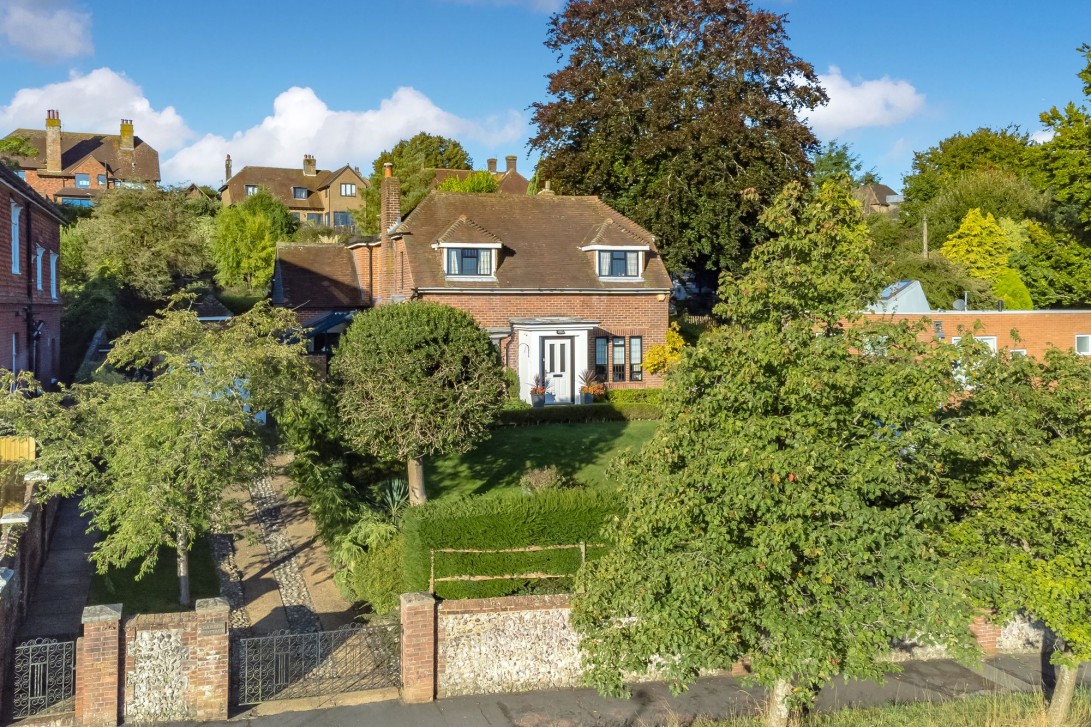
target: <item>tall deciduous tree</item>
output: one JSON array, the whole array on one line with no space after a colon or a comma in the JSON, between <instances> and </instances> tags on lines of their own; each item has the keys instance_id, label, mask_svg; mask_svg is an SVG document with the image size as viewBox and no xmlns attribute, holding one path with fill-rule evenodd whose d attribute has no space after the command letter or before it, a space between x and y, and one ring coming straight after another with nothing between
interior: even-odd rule
<instances>
[{"instance_id":1,"label":"tall deciduous tree","mask_svg":"<svg viewBox=\"0 0 1091 727\"><path fill-rule=\"evenodd\" d=\"M446 137L421 132L411 138L399 141L392 149L382 152L374 162L369 188L364 192L364 205L354 213L358 224L367 233L378 233L381 183L386 162L393 164L393 173L400 181L402 215L408 215L430 191L435 177L435 170L440 168L464 170L471 170L474 162L460 142Z\"/></svg>"},{"instance_id":2,"label":"tall deciduous tree","mask_svg":"<svg viewBox=\"0 0 1091 727\"><path fill-rule=\"evenodd\" d=\"M563 193L597 195L656 234L659 246L671 267L692 266L720 269L735 267L761 236L757 216L788 180L802 180L810 171L809 157L818 142L797 114L827 100L812 67L789 51L783 16L752 8L747 0L670 0L650 4L641 0L571 0L552 20L546 45L565 65L549 76L549 101L534 104L535 135L529 143L543 155L537 173Z\"/></svg>"},{"instance_id":3,"label":"tall deciduous tree","mask_svg":"<svg viewBox=\"0 0 1091 727\"><path fill-rule=\"evenodd\" d=\"M961 517L949 540L956 556L981 588L984 605L995 607L1002 618L1022 610L1043 621L1060 640L1052 658L1060 671L1049 709L1049 725L1066 725L1079 663L1091 660L1091 583L1087 570L1091 548L1091 361L1070 351L1051 350L1042 361L1025 357L989 356L977 361L974 394L963 403L967 446L958 454L971 462L973 482L961 488L978 494L955 503Z\"/></svg>"},{"instance_id":4,"label":"tall deciduous tree","mask_svg":"<svg viewBox=\"0 0 1091 727\"><path fill-rule=\"evenodd\" d=\"M252 290L263 290L272 278L277 243L289 240L298 227L298 220L283 203L262 188L239 204L224 208L216 217L211 252L218 282L227 286L245 285Z\"/></svg>"},{"instance_id":5,"label":"tall deciduous tree","mask_svg":"<svg viewBox=\"0 0 1091 727\"><path fill-rule=\"evenodd\" d=\"M981 210L975 208L969 211L958 230L948 238L941 249L941 254L949 260L965 267L971 276L989 283L995 295L1004 301L1005 307L1018 310L1034 308L1029 292L1010 263L1011 255L1017 251L1021 241L1016 233L1017 225L1006 219L1009 232L990 214L982 214Z\"/></svg>"},{"instance_id":6,"label":"tall deciduous tree","mask_svg":"<svg viewBox=\"0 0 1091 727\"><path fill-rule=\"evenodd\" d=\"M615 692L631 674L654 672L678 685L693 680L703 668L723 668L748 655L753 679L769 688L766 724L781 726L832 676L879 677L889 668L890 640L923 633L955 645L967 637L968 608L959 594L944 588L934 548L947 516L936 492L934 441L939 436L938 413L955 390L950 351L918 339L919 330L906 324L865 324L855 314L876 296L880 279L870 270L867 229L847 187L828 182L811 199L795 184L763 216L774 237L755 250L741 277L724 285L722 312L731 322L703 336L668 377L663 397L665 420L656 436L621 474L628 514L606 531L611 551L579 572L572 620L581 633L589 682Z\"/></svg>"},{"instance_id":7,"label":"tall deciduous tree","mask_svg":"<svg viewBox=\"0 0 1091 727\"><path fill-rule=\"evenodd\" d=\"M185 307L192 297L179 297L161 314L148 320L141 330L118 338L107 362L124 370L144 372L149 380L105 385L78 386L66 393L76 404L64 410L70 439L54 444L47 440L38 465L51 474L46 495L70 495L83 489L82 507L91 513L91 524L102 534L91 557L101 571L139 560L141 576L155 567L161 545L175 549L181 604L189 605L189 551L196 539L209 531L217 518L229 519L234 512L227 491L261 477L267 448L254 413L261 410L276 412L292 404L314 386L313 373L302 356L304 349L291 312L262 304L216 328L199 322L195 313Z\"/></svg>"},{"instance_id":8,"label":"tall deciduous tree","mask_svg":"<svg viewBox=\"0 0 1091 727\"><path fill-rule=\"evenodd\" d=\"M1037 149L1034 157L1038 167L1036 178L1043 187L1047 188L1061 205L1067 208L1081 222L1084 234L1091 234L1091 187L1088 183L1091 178L1091 162L1086 151L1091 145L1091 113L1085 103L1080 105L1070 101L1062 110L1055 106L1040 115L1041 121L1048 130L1053 132L1052 138ZM1083 86L1085 100L1091 97L1091 45L1083 44L1078 50L1084 56L1085 66L1078 74Z\"/></svg>"},{"instance_id":9,"label":"tall deciduous tree","mask_svg":"<svg viewBox=\"0 0 1091 727\"><path fill-rule=\"evenodd\" d=\"M212 231L212 219L193 209L184 192L175 190L117 188L101 195L90 217L78 221L75 230L77 234L68 237L68 253L72 254L72 246L78 244L85 274L90 277L101 271L109 273L148 300L161 300L175 289L180 279L198 274L208 267L208 246Z\"/></svg>"},{"instance_id":10,"label":"tall deciduous tree","mask_svg":"<svg viewBox=\"0 0 1091 727\"><path fill-rule=\"evenodd\" d=\"M486 435L488 425L495 419L505 394L503 370L496 347L468 313L448 306L422 301L383 306L357 316L343 336L331 366L336 388L337 406L347 442L358 451L390 461L407 462L411 503L418 504L427 500L424 482L423 457L435 454L466 451Z\"/></svg>"},{"instance_id":11,"label":"tall deciduous tree","mask_svg":"<svg viewBox=\"0 0 1091 727\"><path fill-rule=\"evenodd\" d=\"M812 182L816 187L842 174L847 175L857 185L878 183L879 179L874 168L864 172L862 163L858 154L854 152L848 143L842 143L834 139L823 145L814 155L813 164Z\"/></svg>"}]
</instances>

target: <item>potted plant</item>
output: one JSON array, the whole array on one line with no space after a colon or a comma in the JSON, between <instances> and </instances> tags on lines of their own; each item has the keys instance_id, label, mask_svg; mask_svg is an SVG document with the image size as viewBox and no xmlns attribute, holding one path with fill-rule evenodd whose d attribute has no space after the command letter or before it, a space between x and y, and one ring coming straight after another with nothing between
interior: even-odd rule
<instances>
[{"instance_id":1,"label":"potted plant","mask_svg":"<svg viewBox=\"0 0 1091 727\"><path fill-rule=\"evenodd\" d=\"M580 385L580 403L585 405L593 403L596 395L601 389L601 385L597 383L597 373L592 369L586 369L579 375Z\"/></svg>"},{"instance_id":2,"label":"potted plant","mask_svg":"<svg viewBox=\"0 0 1091 727\"><path fill-rule=\"evenodd\" d=\"M540 373L535 375L530 389L531 403L533 408L539 408L544 407L547 388L547 381L543 375Z\"/></svg>"}]
</instances>

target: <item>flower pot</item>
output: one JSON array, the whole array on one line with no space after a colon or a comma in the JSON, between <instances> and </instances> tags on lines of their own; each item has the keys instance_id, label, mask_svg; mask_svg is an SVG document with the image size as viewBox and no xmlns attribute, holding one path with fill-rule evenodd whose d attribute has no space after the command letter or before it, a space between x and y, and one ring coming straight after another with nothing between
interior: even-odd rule
<instances>
[{"instance_id":1,"label":"flower pot","mask_svg":"<svg viewBox=\"0 0 1091 727\"><path fill-rule=\"evenodd\" d=\"M540 408L544 407L545 403L545 394L536 394L532 392L531 395L531 403L533 408Z\"/></svg>"},{"instance_id":2,"label":"flower pot","mask_svg":"<svg viewBox=\"0 0 1091 727\"><path fill-rule=\"evenodd\" d=\"M580 392L580 403L584 405L594 404L594 392Z\"/></svg>"}]
</instances>

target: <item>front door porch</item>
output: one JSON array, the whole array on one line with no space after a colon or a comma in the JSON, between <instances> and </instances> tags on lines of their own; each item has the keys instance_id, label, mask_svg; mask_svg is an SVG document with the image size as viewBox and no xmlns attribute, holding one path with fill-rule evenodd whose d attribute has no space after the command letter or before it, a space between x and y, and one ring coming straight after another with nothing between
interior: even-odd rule
<instances>
[{"instance_id":1,"label":"front door porch","mask_svg":"<svg viewBox=\"0 0 1091 727\"><path fill-rule=\"evenodd\" d=\"M513 333L518 343L518 371L520 386L520 399L530 403L530 388L536 376L540 376L546 381L546 404L572 404L578 402L579 373L588 369L589 335L599 322L570 318L536 318L512 320Z\"/></svg>"}]
</instances>

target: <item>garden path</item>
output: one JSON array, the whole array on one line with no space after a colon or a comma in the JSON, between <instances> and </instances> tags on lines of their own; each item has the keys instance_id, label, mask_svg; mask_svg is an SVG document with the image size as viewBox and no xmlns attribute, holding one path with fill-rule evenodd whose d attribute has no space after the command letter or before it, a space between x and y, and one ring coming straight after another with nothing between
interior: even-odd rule
<instances>
[{"instance_id":1,"label":"garden path","mask_svg":"<svg viewBox=\"0 0 1091 727\"><path fill-rule=\"evenodd\" d=\"M219 536L216 552L222 588L232 606L232 626L256 636L283 630L299 633L335 629L352 621L355 614L351 604L342 598L334 583L327 551L315 535L315 528L304 503L289 497L286 493L291 483L283 470L291 459L281 454L270 461L275 473L239 495L245 514L246 534L240 537Z\"/></svg>"}]
</instances>

